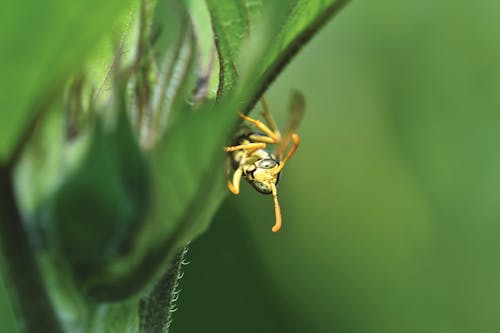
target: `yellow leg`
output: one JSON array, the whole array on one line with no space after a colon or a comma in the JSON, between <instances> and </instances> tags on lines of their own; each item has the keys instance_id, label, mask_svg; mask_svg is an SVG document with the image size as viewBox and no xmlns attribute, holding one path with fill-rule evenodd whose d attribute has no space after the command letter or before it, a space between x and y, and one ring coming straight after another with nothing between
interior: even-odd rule
<instances>
[{"instance_id":1,"label":"yellow leg","mask_svg":"<svg viewBox=\"0 0 500 333\"><path fill-rule=\"evenodd\" d=\"M230 181L228 181L227 185L229 189L234 195L238 195L240 190L240 188L239 188L243 171L241 167L234 172L232 182Z\"/></svg>"},{"instance_id":2,"label":"yellow leg","mask_svg":"<svg viewBox=\"0 0 500 333\"><path fill-rule=\"evenodd\" d=\"M240 114L241 118L242 118L255 126L262 131L268 136L274 140L273 144L274 143L278 143L280 140L279 132L278 134L274 132L270 129L262 122L258 120L249 117L241 113Z\"/></svg>"},{"instance_id":3,"label":"yellow leg","mask_svg":"<svg viewBox=\"0 0 500 333\"><path fill-rule=\"evenodd\" d=\"M298 148L300 143L300 141L299 136L295 133L294 132L291 136L292 142L293 140L293 145L288 152L286 156L283 160L279 166L275 171L276 174L280 172L284 167L287 162L294 154Z\"/></svg>"},{"instance_id":4,"label":"yellow leg","mask_svg":"<svg viewBox=\"0 0 500 333\"><path fill-rule=\"evenodd\" d=\"M239 150L245 150L249 152L255 151L259 149L263 149L266 147L266 143L247 143L249 144L245 144L234 146L228 146L224 148L224 151L227 152L231 152Z\"/></svg>"},{"instance_id":5,"label":"yellow leg","mask_svg":"<svg viewBox=\"0 0 500 333\"><path fill-rule=\"evenodd\" d=\"M272 231L275 233L279 231L281 227L282 223L282 219L280 207L277 196L277 189L275 184L271 183L272 194L274 198L275 216L275 224L272 228Z\"/></svg>"},{"instance_id":6,"label":"yellow leg","mask_svg":"<svg viewBox=\"0 0 500 333\"><path fill-rule=\"evenodd\" d=\"M292 147L287 154L287 155L284 160L285 162L289 160L294 154L298 148L299 147L300 141L298 134L294 133L293 133L291 137L293 142L293 146Z\"/></svg>"},{"instance_id":7,"label":"yellow leg","mask_svg":"<svg viewBox=\"0 0 500 333\"><path fill-rule=\"evenodd\" d=\"M249 134L249 139L254 142L261 142L273 144L276 144L275 139L272 138L265 135L251 134L250 136Z\"/></svg>"}]
</instances>

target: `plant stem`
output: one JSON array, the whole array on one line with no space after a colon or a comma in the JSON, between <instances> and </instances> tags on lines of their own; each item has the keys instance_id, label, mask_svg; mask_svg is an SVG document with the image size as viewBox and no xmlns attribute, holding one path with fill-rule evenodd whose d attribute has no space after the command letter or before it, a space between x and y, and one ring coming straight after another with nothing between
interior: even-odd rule
<instances>
[{"instance_id":1,"label":"plant stem","mask_svg":"<svg viewBox=\"0 0 500 333\"><path fill-rule=\"evenodd\" d=\"M19 320L22 331L27 332L49 332L54 333L63 332L58 321L44 284L36 259L30 247L28 236L25 230L16 204L10 167L0 168L0 244L3 259L2 266L7 279L7 283L16 314Z\"/></svg>"},{"instance_id":2,"label":"plant stem","mask_svg":"<svg viewBox=\"0 0 500 333\"><path fill-rule=\"evenodd\" d=\"M175 304L179 293L178 286L181 276L181 268L188 249L186 245L174 259L169 266L166 272L147 296L141 299L140 304L140 333L167 333L172 321L172 313L176 311Z\"/></svg>"}]
</instances>

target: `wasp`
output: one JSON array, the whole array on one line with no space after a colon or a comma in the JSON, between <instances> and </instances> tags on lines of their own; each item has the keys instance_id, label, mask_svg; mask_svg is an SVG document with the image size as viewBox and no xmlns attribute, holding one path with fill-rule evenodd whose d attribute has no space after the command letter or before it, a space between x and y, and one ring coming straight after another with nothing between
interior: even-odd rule
<instances>
[{"instance_id":1,"label":"wasp","mask_svg":"<svg viewBox=\"0 0 500 333\"><path fill-rule=\"evenodd\" d=\"M227 185L229 190L235 195L239 195L241 178L243 177L260 193L274 196L275 222L272 232L278 232L282 224L282 219L278 196L277 186L282 170L298 148L300 140L296 130L304 113L305 103L303 95L298 92L293 92L290 101L289 108L290 114L287 126L282 135L277 126L270 112L264 96L260 100L262 107L262 117L264 121L257 120L240 113L240 117L245 122L235 136L232 145L225 147L224 151L228 153L229 161L232 165L233 173L229 178ZM273 145L275 149L268 149L268 145ZM286 153L285 152L290 144L292 144Z\"/></svg>"}]
</instances>

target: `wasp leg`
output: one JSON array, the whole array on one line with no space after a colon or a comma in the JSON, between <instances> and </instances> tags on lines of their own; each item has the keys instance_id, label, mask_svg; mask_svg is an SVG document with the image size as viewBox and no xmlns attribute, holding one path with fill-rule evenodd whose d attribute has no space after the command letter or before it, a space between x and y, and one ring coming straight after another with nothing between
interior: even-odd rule
<instances>
[{"instance_id":1,"label":"wasp leg","mask_svg":"<svg viewBox=\"0 0 500 333\"><path fill-rule=\"evenodd\" d=\"M228 146L224 148L224 151L227 152L233 152L239 150L245 150L249 152L253 152L259 149L263 149L266 147L266 143L249 143L240 145L232 146Z\"/></svg>"},{"instance_id":2,"label":"wasp leg","mask_svg":"<svg viewBox=\"0 0 500 333\"><path fill-rule=\"evenodd\" d=\"M279 173L284 167L287 162L294 154L298 148L300 143L300 141L299 136L295 133L294 132L291 136L293 143L293 145L288 152L285 158L279 166L275 171L275 173Z\"/></svg>"},{"instance_id":3,"label":"wasp leg","mask_svg":"<svg viewBox=\"0 0 500 333\"><path fill-rule=\"evenodd\" d=\"M228 181L227 185L229 190L235 195L238 195L240 190L240 183L242 175L243 169L240 167L234 172L232 182L228 180Z\"/></svg>"},{"instance_id":4,"label":"wasp leg","mask_svg":"<svg viewBox=\"0 0 500 333\"><path fill-rule=\"evenodd\" d=\"M249 117L241 113L240 112L240 117L252 124L265 133L268 137L272 138L274 142L272 143L278 143L280 140L280 135L274 132L270 129L262 122L258 120Z\"/></svg>"},{"instance_id":5,"label":"wasp leg","mask_svg":"<svg viewBox=\"0 0 500 333\"><path fill-rule=\"evenodd\" d=\"M298 135L299 134L293 133L291 137L293 142L293 146L292 147L287 154L284 161L286 162L287 161L292 157L298 148L300 143L300 139Z\"/></svg>"},{"instance_id":6,"label":"wasp leg","mask_svg":"<svg viewBox=\"0 0 500 333\"><path fill-rule=\"evenodd\" d=\"M271 113L268 107L267 102L264 96L262 96L260 100L263 110L261 114L266 122L278 139L277 141L281 141L281 134Z\"/></svg>"},{"instance_id":7,"label":"wasp leg","mask_svg":"<svg viewBox=\"0 0 500 333\"><path fill-rule=\"evenodd\" d=\"M280 207L278 200L277 193L277 189L275 184L271 183L272 194L274 198L275 216L275 224L272 228L272 231L276 233L280 230L282 223L282 219Z\"/></svg>"},{"instance_id":8,"label":"wasp leg","mask_svg":"<svg viewBox=\"0 0 500 333\"><path fill-rule=\"evenodd\" d=\"M272 138L265 135L254 134L250 134L249 137L250 140L254 142L261 142L273 144L277 144L276 143L275 139Z\"/></svg>"}]
</instances>

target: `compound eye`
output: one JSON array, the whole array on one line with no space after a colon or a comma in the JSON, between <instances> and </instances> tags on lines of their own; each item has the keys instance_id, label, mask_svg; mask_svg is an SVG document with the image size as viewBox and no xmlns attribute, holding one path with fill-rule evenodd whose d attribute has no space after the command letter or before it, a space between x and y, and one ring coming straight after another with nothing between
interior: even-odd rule
<instances>
[{"instance_id":1,"label":"compound eye","mask_svg":"<svg viewBox=\"0 0 500 333\"><path fill-rule=\"evenodd\" d=\"M258 164L259 167L265 169L271 169L277 166L278 162L272 159L262 159Z\"/></svg>"}]
</instances>

